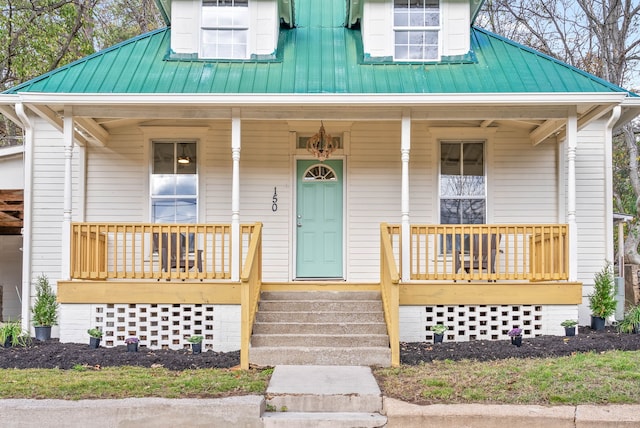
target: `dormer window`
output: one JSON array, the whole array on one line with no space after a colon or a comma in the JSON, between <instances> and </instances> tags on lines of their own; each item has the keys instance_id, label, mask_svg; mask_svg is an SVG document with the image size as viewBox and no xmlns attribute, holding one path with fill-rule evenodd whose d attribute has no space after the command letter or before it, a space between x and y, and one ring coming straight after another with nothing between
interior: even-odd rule
<instances>
[{"instance_id":1,"label":"dormer window","mask_svg":"<svg viewBox=\"0 0 640 428\"><path fill-rule=\"evenodd\" d=\"M248 58L249 23L250 19L248 0L202 0L201 41L200 58L233 59L244 59Z\"/></svg>"},{"instance_id":2,"label":"dormer window","mask_svg":"<svg viewBox=\"0 0 640 428\"><path fill-rule=\"evenodd\" d=\"M394 60L409 61L415 60L420 61L439 60L440 9L439 0L394 0Z\"/></svg>"}]
</instances>

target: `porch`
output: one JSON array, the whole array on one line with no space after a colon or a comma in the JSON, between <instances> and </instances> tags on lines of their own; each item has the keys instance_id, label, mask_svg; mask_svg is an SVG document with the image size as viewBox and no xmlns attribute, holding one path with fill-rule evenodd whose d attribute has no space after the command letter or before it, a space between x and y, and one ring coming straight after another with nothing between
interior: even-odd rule
<instances>
[{"instance_id":1,"label":"porch","mask_svg":"<svg viewBox=\"0 0 640 428\"><path fill-rule=\"evenodd\" d=\"M568 227L564 225L410 225L409 246L403 246L401 225L380 225L380 282L373 284L319 281L284 283L262 283L262 224L239 225L237 239L233 239L232 224L142 224L74 223L71 232L70 281L58 281L58 300L62 303L157 304L202 304L241 305L241 359L243 368L249 366L249 342L262 291L324 290L357 291L373 290L380 292L391 349L392 364L399 364L399 306L444 305L573 305L581 303L581 283L568 281ZM409 249L410 281L400 281L404 247ZM231 280L234 262L239 270L239 281Z\"/></svg>"}]
</instances>

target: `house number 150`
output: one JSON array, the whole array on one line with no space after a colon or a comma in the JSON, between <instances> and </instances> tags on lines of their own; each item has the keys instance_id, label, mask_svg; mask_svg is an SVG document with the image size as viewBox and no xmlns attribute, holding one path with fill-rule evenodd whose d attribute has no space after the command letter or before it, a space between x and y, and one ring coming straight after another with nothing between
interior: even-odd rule
<instances>
[{"instance_id":1,"label":"house number 150","mask_svg":"<svg viewBox=\"0 0 640 428\"><path fill-rule=\"evenodd\" d=\"M277 196L277 189L278 188L274 187L274 192L272 202L272 211L275 212L276 212L278 208L277 201L278 201Z\"/></svg>"}]
</instances>

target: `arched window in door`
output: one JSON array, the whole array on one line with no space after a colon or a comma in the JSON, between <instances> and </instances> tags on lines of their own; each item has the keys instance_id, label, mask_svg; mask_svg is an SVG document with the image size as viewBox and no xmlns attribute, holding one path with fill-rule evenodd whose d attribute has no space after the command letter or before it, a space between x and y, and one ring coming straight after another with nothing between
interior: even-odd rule
<instances>
[{"instance_id":1,"label":"arched window in door","mask_svg":"<svg viewBox=\"0 0 640 428\"><path fill-rule=\"evenodd\" d=\"M326 165L322 164L313 165L306 170L303 176L303 181L337 181L337 176L334 170L330 167Z\"/></svg>"}]
</instances>

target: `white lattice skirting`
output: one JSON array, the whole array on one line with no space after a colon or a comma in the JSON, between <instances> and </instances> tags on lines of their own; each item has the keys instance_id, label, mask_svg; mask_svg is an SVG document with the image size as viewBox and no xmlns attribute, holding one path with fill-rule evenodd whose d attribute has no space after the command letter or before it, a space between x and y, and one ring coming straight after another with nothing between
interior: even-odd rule
<instances>
[{"instance_id":1,"label":"white lattice skirting","mask_svg":"<svg viewBox=\"0 0 640 428\"><path fill-rule=\"evenodd\" d=\"M443 324L449 328L444 338L449 341L492 340L503 340L508 339L508 331L515 327L523 328L523 337L533 337L541 335L564 335L564 329L560 326L560 322L566 319L578 319L578 305L439 305L437 306L406 306L400 308L400 320L401 340L409 342L425 341L431 341L433 337L430 327L437 324Z\"/></svg>"},{"instance_id":2,"label":"white lattice skirting","mask_svg":"<svg viewBox=\"0 0 640 428\"><path fill-rule=\"evenodd\" d=\"M122 345L127 337L136 336L140 339L140 344L151 349L181 349L189 346L187 339L194 334L203 336L203 349L213 349L214 331L214 305L192 304L106 304L104 305L95 305L93 315L95 326L103 331L103 345L108 347Z\"/></svg>"}]
</instances>

